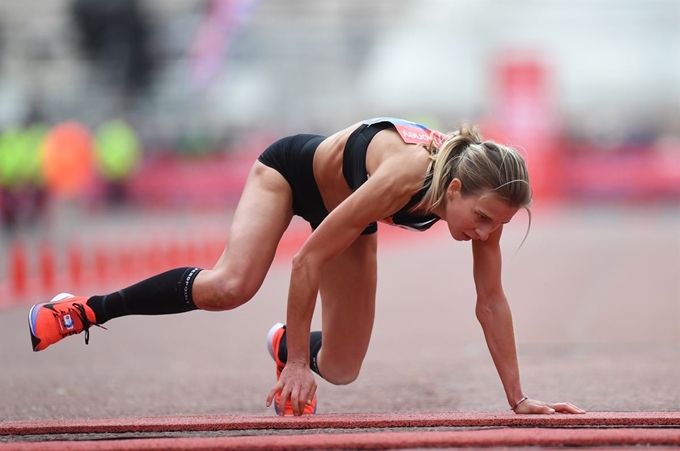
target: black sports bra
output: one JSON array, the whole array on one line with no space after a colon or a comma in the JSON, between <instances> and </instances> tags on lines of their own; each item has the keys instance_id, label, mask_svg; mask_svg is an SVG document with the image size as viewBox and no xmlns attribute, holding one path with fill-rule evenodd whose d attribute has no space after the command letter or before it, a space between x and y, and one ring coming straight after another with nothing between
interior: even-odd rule
<instances>
[{"instance_id":1,"label":"black sports bra","mask_svg":"<svg viewBox=\"0 0 680 451\"><path fill-rule=\"evenodd\" d=\"M369 179L366 166L366 157L368 145L374 136L380 131L396 126L385 117L385 121L361 124L348 138L343 155L343 175L352 191L357 189ZM383 220L388 224L416 231L425 231L440 219L436 214L419 215L409 211L424 197L431 180L431 174L428 174L422 189L412 197L405 206ZM361 234L370 234L377 232L377 223L371 223Z\"/></svg>"}]
</instances>

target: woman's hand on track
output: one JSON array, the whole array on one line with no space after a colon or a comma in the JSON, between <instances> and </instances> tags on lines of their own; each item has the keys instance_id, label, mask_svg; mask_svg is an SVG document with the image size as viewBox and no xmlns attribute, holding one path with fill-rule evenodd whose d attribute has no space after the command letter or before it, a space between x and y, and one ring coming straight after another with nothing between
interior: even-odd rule
<instances>
[{"instance_id":1,"label":"woman's hand on track","mask_svg":"<svg viewBox=\"0 0 680 451\"><path fill-rule=\"evenodd\" d=\"M526 400L517 405L513 410L516 414L553 414L557 412L559 413L576 414L585 414L585 411L567 402L553 403L549 403L531 399L526 399Z\"/></svg>"},{"instance_id":2,"label":"woman's hand on track","mask_svg":"<svg viewBox=\"0 0 680 451\"><path fill-rule=\"evenodd\" d=\"M284 416L286 401L290 400L294 416L299 416L303 413L305 405L311 403L317 388L317 384L308 364L297 364L288 362L281 374L279 379L270 391L265 405L269 407L274 400L277 393L281 392L279 407L279 415Z\"/></svg>"}]
</instances>

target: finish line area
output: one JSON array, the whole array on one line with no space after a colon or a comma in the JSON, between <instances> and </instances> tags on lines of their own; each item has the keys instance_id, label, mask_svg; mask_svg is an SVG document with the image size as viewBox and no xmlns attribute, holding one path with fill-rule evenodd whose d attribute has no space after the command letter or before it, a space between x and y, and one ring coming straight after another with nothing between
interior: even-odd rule
<instances>
[{"instance_id":1,"label":"finish line area","mask_svg":"<svg viewBox=\"0 0 680 451\"><path fill-rule=\"evenodd\" d=\"M0 450L81 449L139 450L146 449L188 450L221 449L229 450L370 449L443 448L472 447L535 447L546 448L575 447L680 447L680 412L596 412L580 415L537 416L472 412L443 412L401 414L336 414L291 418L247 416L205 416L71 420L20 421L0 423Z\"/></svg>"}]
</instances>

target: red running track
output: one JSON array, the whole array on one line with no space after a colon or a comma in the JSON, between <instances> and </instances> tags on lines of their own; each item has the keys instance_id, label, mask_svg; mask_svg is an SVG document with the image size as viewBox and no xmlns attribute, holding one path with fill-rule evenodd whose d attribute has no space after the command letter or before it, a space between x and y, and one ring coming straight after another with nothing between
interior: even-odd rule
<instances>
[{"instance_id":1,"label":"red running track","mask_svg":"<svg viewBox=\"0 0 680 451\"><path fill-rule=\"evenodd\" d=\"M521 415L510 413L465 412L417 412L397 414L332 414L296 417L260 416L182 416L142 418L81 419L16 421L0 422L0 435L100 433L198 431L277 429L349 429L372 428L457 427L664 427L680 428L680 412L594 412L583 415L564 415L558 414L549 416Z\"/></svg>"},{"instance_id":2,"label":"red running track","mask_svg":"<svg viewBox=\"0 0 680 451\"><path fill-rule=\"evenodd\" d=\"M527 446L556 447L651 446L680 447L680 412L597 412L580 415L531 416L508 413L456 413L437 412L427 413L355 415L351 414L318 415L313 417L205 416L148 418L18 421L0 423L0 440L32 435L57 434L65 434L64 441L16 442L0 443L0 450L156 450L160 449L175 450L231 449L240 450L357 449L384 449L470 447L522 447ZM243 435L228 437L139 438L122 440L86 440L73 441L67 434L191 432L197 431L241 431ZM439 431L412 429L435 427L480 428L469 430ZM264 430L286 430L278 435L263 434ZM318 433L300 433L304 429L318 430ZM394 428L412 428L407 431L394 431Z\"/></svg>"},{"instance_id":3,"label":"red running track","mask_svg":"<svg viewBox=\"0 0 680 451\"><path fill-rule=\"evenodd\" d=\"M25 451L34 450L79 450L128 450L132 451L153 450L303 450L338 450L342 449L371 450L429 448L472 447L520 447L533 446L544 447L663 446L680 446L680 431L660 429L595 429L577 430L528 428L524 429L490 429L470 431L424 432L409 432L299 435L293 436L252 436L209 438L170 438L63 442L12 443L0 444L0 449Z\"/></svg>"}]
</instances>

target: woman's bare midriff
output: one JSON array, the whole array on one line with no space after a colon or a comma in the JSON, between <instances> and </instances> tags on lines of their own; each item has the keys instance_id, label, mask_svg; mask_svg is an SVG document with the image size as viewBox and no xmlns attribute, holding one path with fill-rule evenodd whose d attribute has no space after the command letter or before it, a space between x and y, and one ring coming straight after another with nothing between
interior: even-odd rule
<instances>
[{"instance_id":1,"label":"woman's bare midriff","mask_svg":"<svg viewBox=\"0 0 680 451\"><path fill-rule=\"evenodd\" d=\"M314 176L322 198L326 208L329 212L333 210L352 193L346 182L342 172L343 160L343 154L344 148L348 139L351 134L360 124L356 124L326 138L318 147L314 155L313 168Z\"/></svg>"}]
</instances>

